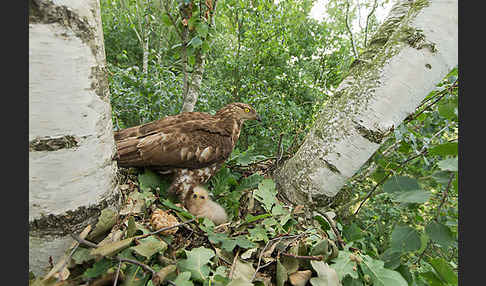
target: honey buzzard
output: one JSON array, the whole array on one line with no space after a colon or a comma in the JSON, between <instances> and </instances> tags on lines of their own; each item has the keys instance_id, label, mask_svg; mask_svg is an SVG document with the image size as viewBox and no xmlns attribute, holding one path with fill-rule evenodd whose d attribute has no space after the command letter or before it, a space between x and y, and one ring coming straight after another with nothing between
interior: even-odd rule
<instances>
[{"instance_id":1,"label":"honey buzzard","mask_svg":"<svg viewBox=\"0 0 486 286\"><path fill-rule=\"evenodd\" d=\"M115 132L118 165L122 167L148 167L161 173L173 173L174 177L168 192L178 194L180 199L184 199L186 194L196 186L207 182L216 172L230 155L239 137L242 126L245 120L261 120L254 108L247 104L241 103L231 103L220 109L215 115L199 112L185 112L177 115L171 116L145 124L128 128Z\"/></svg>"}]
</instances>

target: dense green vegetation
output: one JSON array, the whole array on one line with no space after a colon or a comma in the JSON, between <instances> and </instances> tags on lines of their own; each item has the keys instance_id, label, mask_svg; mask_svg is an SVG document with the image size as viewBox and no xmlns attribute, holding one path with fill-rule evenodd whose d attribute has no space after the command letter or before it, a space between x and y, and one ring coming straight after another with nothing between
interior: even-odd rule
<instances>
[{"instance_id":1,"label":"dense green vegetation","mask_svg":"<svg viewBox=\"0 0 486 286\"><path fill-rule=\"evenodd\" d=\"M313 270L311 285L336 285L328 264L344 285L457 285L458 251L458 183L457 153L458 131L458 76L456 68L426 98L416 111L390 134L377 152L346 185L329 216L334 217L338 233L345 243L337 258L327 251L327 244L338 244L338 235L321 213L314 213L310 219L299 216L298 208L290 208L277 200L275 186L269 175L274 167L280 139L285 159L296 151L320 106L333 96L333 91L344 77L356 54L365 49L366 41L379 25L372 5L382 6L384 1L352 1L349 10L345 1L330 0L327 6L327 17L321 22L308 17L314 1L310 0L253 1L218 0L213 24L204 21L205 1L178 0L165 5L166 1L102 0L101 6L114 124L117 129L137 125L180 112L183 101L184 70L190 75L196 64L195 56L205 54L205 64L199 98L195 110L213 113L228 102L241 101L253 105L264 119L264 123L250 122L245 127L232 157L209 185L216 199L229 213L232 223L228 232L217 232L209 220L201 221L191 236L192 242L185 245L172 236L163 238L165 245L159 246L160 240L147 237L136 246L120 251L122 257L140 261L157 271L172 263L153 254L170 249L168 256L177 260L177 275L173 273L166 277L180 285L229 285L236 262L242 277L251 278L256 269L260 273L253 282L257 285L282 285L295 270ZM137 175L140 192L134 191L146 204L145 213L126 217L131 235L150 232L141 225L147 220L151 205L172 210L183 220L192 217L164 197L167 183L147 170ZM75 252L77 263L86 268L80 279L98 279L105 273L117 271L118 262L105 258L92 264L84 250ZM126 285L155 285L151 274L133 263L122 267ZM184 30L179 10L192 3L193 16L187 26L189 36L185 61L180 37L175 27ZM279 235L300 239L297 244L284 238L273 254L262 261L260 252ZM323 255L328 262L303 260L281 256L275 257L276 252L306 255ZM357 30L348 28L358 17L367 18L368 25ZM148 65L145 73L142 62L145 42L148 37ZM251 285L242 278L230 285ZM174 24L167 14L166 7L173 19L178 19ZM270 262L264 269L257 267ZM353 44L349 39L353 31Z\"/></svg>"}]
</instances>

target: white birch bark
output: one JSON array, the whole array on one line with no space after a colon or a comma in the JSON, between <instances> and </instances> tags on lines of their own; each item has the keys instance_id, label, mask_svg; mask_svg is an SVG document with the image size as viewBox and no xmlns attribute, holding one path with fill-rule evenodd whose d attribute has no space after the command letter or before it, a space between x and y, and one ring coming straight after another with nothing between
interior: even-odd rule
<instances>
[{"instance_id":1,"label":"white birch bark","mask_svg":"<svg viewBox=\"0 0 486 286\"><path fill-rule=\"evenodd\" d=\"M188 87L187 92L184 98L183 106L182 107L181 112L191 112L193 111L198 99L204 71L204 55L202 51L199 51L197 55L196 54L196 59L194 68L191 79L191 82L188 83Z\"/></svg>"},{"instance_id":2,"label":"white birch bark","mask_svg":"<svg viewBox=\"0 0 486 286\"><path fill-rule=\"evenodd\" d=\"M50 255L56 263L73 241L68 232L79 232L87 225L95 223L101 209L108 207L116 208L119 203L116 188L116 162L112 160L115 149L112 126L108 84L105 72L106 63L100 14L99 0L78 1L72 0L32 0L29 14L29 269L37 275L43 275L48 269Z\"/></svg>"},{"instance_id":3,"label":"white birch bark","mask_svg":"<svg viewBox=\"0 0 486 286\"><path fill-rule=\"evenodd\" d=\"M315 122L297 153L276 172L275 178L282 195L295 204L302 203L320 208L328 206L345 183L371 156L378 148L384 136L413 112L426 95L432 91L436 85L458 62L458 37L457 0L421 0L415 1L401 0L396 2L387 18L370 41L367 50L360 55L360 61L351 68L349 74L341 83L330 102L323 106Z\"/></svg>"}]
</instances>

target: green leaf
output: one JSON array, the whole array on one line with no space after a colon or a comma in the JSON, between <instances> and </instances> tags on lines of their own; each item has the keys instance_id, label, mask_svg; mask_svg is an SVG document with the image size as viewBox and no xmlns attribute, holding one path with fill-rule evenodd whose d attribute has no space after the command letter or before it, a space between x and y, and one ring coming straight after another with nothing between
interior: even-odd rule
<instances>
[{"instance_id":1,"label":"green leaf","mask_svg":"<svg viewBox=\"0 0 486 286\"><path fill-rule=\"evenodd\" d=\"M73 253L72 258L76 264L81 264L94 258L91 254L90 256L90 249L82 248L80 247Z\"/></svg>"},{"instance_id":2,"label":"green leaf","mask_svg":"<svg viewBox=\"0 0 486 286\"><path fill-rule=\"evenodd\" d=\"M457 107L457 105L451 102L447 103L440 105L438 109L439 113L439 115L443 117L451 120L455 120L457 116L455 111Z\"/></svg>"},{"instance_id":3,"label":"green leaf","mask_svg":"<svg viewBox=\"0 0 486 286\"><path fill-rule=\"evenodd\" d=\"M186 251L187 259L179 261L177 264L181 272L190 271L192 279L202 282L208 278L210 271L208 264L210 260L215 254L213 250L202 247L200 247L190 250L192 251Z\"/></svg>"},{"instance_id":4,"label":"green leaf","mask_svg":"<svg viewBox=\"0 0 486 286\"><path fill-rule=\"evenodd\" d=\"M333 260L334 263L329 266L334 269L336 272L340 280L341 280L347 275L351 276L353 278L357 279L358 277L358 272L353 269L356 264L356 262L350 259L350 255L356 255L348 251L342 250L344 251L339 251L339 253L338 257Z\"/></svg>"},{"instance_id":5,"label":"green leaf","mask_svg":"<svg viewBox=\"0 0 486 286\"><path fill-rule=\"evenodd\" d=\"M235 263L235 266L233 275L233 279L241 279L250 282L255 272L255 270L251 263L248 262L244 262L239 259L237 259Z\"/></svg>"},{"instance_id":6,"label":"green leaf","mask_svg":"<svg viewBox=\"0 0 486 286\"><path fill-rule=\"evenodd\" d=\"M400 273L389 269L384 268L384 262L379 260L375 260L370 257L365 255L361 264L362 269L364 274L370 276L373 282L373 286L386 286L390 285L397 286L408 286L407 281L402 277Z\"/></svg>"},{"instance_id":7,"label":"green leaf","mask_svg":"<svg viewBox=\"0 0 486 286\"><path fill-rule=\"evenodd\" d=\"M288 274L289 274L285 266L281 263L279 259L277 259L276 274L276 278L277 286L283 286L288 279Z\"/></svg>"},{"instance_id":8,"label":"green leaf","mask_svg":"<svg viewBox=\"0 0 486 286\"><path fill-rule=\"evenodd\" d=\"M199 47L203 42L199 36L196 36L192 38L188 44L189 45L190 45L195 48ZM192 64L194 64L193 62Z\"/></svg>"},{"instance_id":9,"label":"green leaf","mask_svg":"<svg viewBox=\"0 0 486 286\"><path fill-rule=\"evenodd\" d=\"M105 244L99 247L91 249L90 254L93 256L111 256L121 251L130 246L130 245L136 237L131 237L126 239L119 241L108 243Z\"/></svg>"},{"instance_id":10,"label":"green leaf","mask_svg":"<svg viewBox=\"0 0 486 286\"><path fill-rule=\"evenodd\" d=\"M449 142L447 143L441 144L433 147L429 149L429 154L434 155L448 156L447 155L457 156L458 152L458 143L456 142Z\"/></svg>"},{"instance_id":11,"label":"green leaf","mask_svg":"<svg viewBox=\"0 0 486 286\"><path fill-rule=\"evenodd\" d=\"M364 286L363 282L361 280L352 278L350 276L346 276L342 281L342 285L345 286Z\"/></svg>"},{"instance_id":12,"label":"green leaf","mask_svg":"<svg viewBox=\"0 0 486 286\"><path fill-rule=\"evenodd\" d=\"M253 192L254 197L260 202L262 203L264 208L267 212L271 212L271 208L276 202L276 198L277 192L275 188L275 183L270 179L264 179L259 183L258 188L258 189Z\"/></svg>"},{"instance_id":13,"label":"green leaf","mask_svg":"<svg viewBox=\"0 0 486 286\"><path fill-rule=\"evenodd\" d=\"M112 266L113 266L113 262L112 261L105 258L102 259L94 263L91 268L89 268L83 273L83 277L86 278L94 278L99 276L104 273Z\"/></svg>"},{"instance_id":14,"label":"green leaf","mask_svg":"<svg viewBox=\"0 0 486 286\"><path fill-rule=\"evenodd\" d=\"M266 229L259 225L256 226L256 227L252 229L248 229L250 236L249 238L253 241L262 241L268 242L268 238Z\"/></svg>"},{"instance_id":15,"label":"green leaf","mask_svg":"<svg viewBox=\"0 0 486 286\"><path fill-rule=\"evenodd\" d=\"M385 182L383 186L383 190L388 193L392 193L403 192L412 191L420 189L420 188L416 179L404 176L392 176Z\"/></svg>"},{"instance_id":16,"label":"green leaf","mask_svg":"<svg viewBox=\"0 0 486 286\"><path fill-rule=\"evenodd\" d=\"M310 283L314 286L340 286L340 280L336 271L332 268L326 263L322 261L314 261L314 260L310 262L314 270L317 272L318 276L310 279Z\"/></svg>"},{"instance_id":17,"label":"green leaf","mask_svg":"<svg viewBox=\"0 0 486 286\"><path fill-rule=\"evenodd\" d=\"M393 269L397 268L400 264L401 252L395 250L391 248L389 248L385 250L385 251L380 257L385 263L385 267L393 270Z\"/></svg>"},{"instance_id":18,"label":"green leaf","mask_svg":"<svg viewBox=\"0 0 486 286\"><path fill-rule=\"evenodd\" d=\"M412 191L409 191L401 193L393 197L392 200L397 202L406 203L424 203L428 201L432 194L430 192L423 190L416 190Z\"/></svg>"},{"instance_id":19,"label":"green leaf","mask_svg":"<svg viewBox=\"0 0 486 286\"><path fill-rule=\"evenodd\" d=\"M194 286L194 284L190 280L191 276L191 272L183 272L181 273L180 273L174 281L173 281L175 285L180 286Z\"/></svg>"},{"instance_id":20,"label":"green leaf","mask_svg":"<svg viewBox=\"0 0 486 286\"><path fill-rule=\"evenodd\" d=\"M364 235L362 230L360 229L356 223L353 223L349 225L345 225L343 228L343 234L345 238L349 241L353 241L361 239Z\"/></svg>"},{"instance_id":21,"label":"green leaf","mask_svg":"<svg viewBox=\"0 0 486 286\"><path fill-rule=\"evenodd\" d=\"M431 271L428 271L424 273L420 273L421 276L425 279L429 286L446 286L435 273Z\"/></svg>"},{"instance_id":22,"label":"green leaf","mask_svg":"<svg viewBox=\"0 0 486 286\"><path fill-rule=\"evenodd\" d=\"M441 170L450 171L454 171L452 172L458 171L458 157L453 157L455 158L450 158L442 160L438 162L438 165Z\"/></svg>"},{"instance_id":23,"label":"green leaf","mask_svg":"<svg viewBox=\"0 0 486 286\"><path fill-rule=\"evenodd\" d=\"M444 247L447 247L452 245L455 240L451 231L450 228L440 223L434 222L436 221L432 221L425 227L425 231L432 241L433 241L439 244Z\"/></svg>"},{"instance_id":24,"label":"green leaf","mask_svg":"<svg viewBox=\"0 0 486 286\"><path fill-rule=\"evenodd\" d=\"M196 31L201 38L205 38L207 36L209 27L207 24L203 23L198 23L196 26Z\"/></svg>"},{"instance_id":25,"label":"green leaf","mask_svg":"<svg viewBox=\"0 0 486 286\"><path fill-rule=\"evenodd\" d=\"M147 237L147 238L140 240L140 244L132 248L134 251L148 259L154 254L158 252L163 251L167 248L167 244L163 241L153 237Z\"/></svg>"},{"instance_id":26,"label":"green leaf","mask_svg":"<svg viewBox=\"0 0 486 286\"><path fill-rule=\"evenodd\" d=\"M255 173L250 176L243 178L240 183L235 189L235 191L245 190L249 189L253 189L257 187L259 183L263 180L263 176L259 174Z\"/></svg>"},{"instance_id":27,"label":"green leaf","mask_svg":"<svg viewBox=\"0 0 486 286\"><path fill-rule=\"evenodd\" d=\"M436 272L441 279L446 282L453 285L458 285L458 276L457 274L447 262L443 259L439 257L437 257L429 260L429 262Z\"/></svg>"},{"instance_id":28,"label":"green leaf","mask_svg":"<svg viewBox=\"0 0 486 286\"><path fill-rule=\"evenodd\" d=\"M166 189L168 188L170 184L166 181L162 179L159 175L147 168L145 168L143 173L138 174L138 178L140 186L140 190L145 191L149 191L150 189L154 190L158 187L160 188L161 192L165 194Z\"/></svg>"},{"instance_id":29,"label":"green leaf","mask_svg":"<svg viewBox=\"0 0 486 286\"><path fill-rule=\"evenodd\" d=\"M397 225L392 232L391 237L391 248L398 252L409 252L417 250L420 248L421 244L420 236L416 230L408 226L401 226Z\"/></svg>"},{"instance_id":30,"label":"green leaf","mask_svg":"<svg viewBox=\"0 0 486 286\"><path fill-rule=\"evenodd\" d=\"M137 231L137 226L136 228L135 220L133 216L130 216L127 223L127 228L126 232L127 234L127 238L132 237L134 236Z\"/></svg>"},{"instance_id":31,"label":"green leaf","mask_svg":"<svg viewBox=\"0 0 486 286\"><path fill-rule=\"evenodd\" d=\"M87 238L90 239L95 238L102 234L103 234L111 229L116 222L117 217L117 213L114 209L106 208L101 211L100 217L99 215L98 220L98 221L93 231L91 231Z\"/></svg>"},{"instance_id":32,"label":"green leaf","mask_svg":"<svg viewBox=\"0 0 486 286\"><path fill-rule=\"evenodd\" d=\"M169 16L167 14L163 14L161 17L162 22L166 25L169 26L173 25L172 24L172 21L171 23Z\"/></svg>"}]
</instances>

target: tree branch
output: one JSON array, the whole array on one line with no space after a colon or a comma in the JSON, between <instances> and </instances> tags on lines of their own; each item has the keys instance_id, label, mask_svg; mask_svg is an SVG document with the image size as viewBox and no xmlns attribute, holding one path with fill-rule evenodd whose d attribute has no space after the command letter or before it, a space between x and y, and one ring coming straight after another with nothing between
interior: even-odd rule
<instances>
[{"instance_id":1,"label":"tree branch","mask_svg":"<svg viewBox=\"0 0 486 286\"><path fill-rule=\"evenodd\" d=\"M356 59L358 59L358 55L357 50L355 46L353 34L351 30L348 22L349 14L349 6L350 8L349 0L347 0L346 3L346 7L345 22L347 30L349 34L353 52Z\"/></svg>"},{"instance_id":2,"label":"tree branch","mask_svg":"<svg viewBox=\"0 0 486 286\"><path fill-rule=\"evenodd\" d=\"M373 7L369 14L368 15L366 20L365 33L364 45L366 48L367 44L368 31L369 25L369 20L370 18L374 13L378 5L377 0L374 0Z\"/></svg>"}]
</instances>

